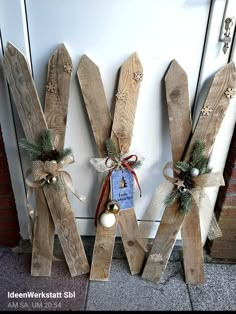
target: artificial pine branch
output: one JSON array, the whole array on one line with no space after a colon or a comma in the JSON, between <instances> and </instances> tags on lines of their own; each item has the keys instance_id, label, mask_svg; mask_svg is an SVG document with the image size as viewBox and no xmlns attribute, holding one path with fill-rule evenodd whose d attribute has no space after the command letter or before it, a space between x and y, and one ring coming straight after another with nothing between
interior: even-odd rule
<instances>
[{"instance_id":1,"label":"artificial pine branch","mask_svg":"<svg viewBox=\"0 0 236 314\"><path fill-rule=\"evenodd\" d=\"M192 197L191 193L187 192L183 193L182 193L180 197L180 206L179 210L183 213L187 213L191 207L192 203Z\"/></svg>"},{"instance_id":2,"label":"artificial pine branch","mask_svg":"<svg viewBox=\"0 0 236 314\"><path fill-rule=\"evenodd\" d=\"M50 129L46 129L42 131L40 137L40 145L42 149L42 151L47 152L51 151L53 150L52 137L52 133Z\"/></svg>"},{"instance_id":3,"label":"artificial pine branch","mask_svg":"<svg viewBox=\"0 0 236 314\"><path fill-rule=\"evenodd\" d=\"M61 161L63 159L67 156L72 154L72 149L70 148L66 148L59 153L59 157L57 161Z\"/></svg>"},{"instance_id":4,"label":"artificial pine branch","mask_svg":"<svg viewBox=\"0 0 236 314\"><path fill-rule=\"evenodd\" d=\"M205 146L204 142L200 141L196 141L194 145L193 146L192 152L190 160L193 167L196 167L196 165L199 161L202 158L205 147Z\"/></svg>"},{"instance_id":5,"label":"artificial pine branch","mask_svg":"<svg viewBox=\"0 0 236 314\"><path fill-rule=\"evenodd\" d=\"M28 152L29 156L31 160L37 160L38 158L42 153L43 152L40 146L32 143L25 139L23 139L19 142L19 146L27 152Z\"/></svg>"},{"instance_id":6,"label":"artificial pine branch","mask_svg":"<svg viewBox=\"0 0 236 314\"><path fill-rule=\"evenodd\" d=\"M177 189L173 191L168 194L164 202L165 207L168 207L172 205L181 195L181 194Z\"/></svg>"},{"instance_id":7,"label":"artificial pine branch","mask_svg":"<svg viewBox=\"0 0 236 314\"><path fill-rule=\"evenodd\" d=\"M186 172L187 171L189 170L190 166L187 162L183 161L177 161L175 165L176 165L176 167L182 171Z\"/></svg>"},{"instance_id":8,"label":"artificial pine branch","mask_svg":"<svg viewBox=\"0 0 236 314\"><path fill-rule=\"evenodd\" d=\"M112 140L110 138L106 140L105 144L106 150L108 157L113 158L111 159L115 159L119 158L119 155L115 146Z\"/></svg>"}]
</instances>

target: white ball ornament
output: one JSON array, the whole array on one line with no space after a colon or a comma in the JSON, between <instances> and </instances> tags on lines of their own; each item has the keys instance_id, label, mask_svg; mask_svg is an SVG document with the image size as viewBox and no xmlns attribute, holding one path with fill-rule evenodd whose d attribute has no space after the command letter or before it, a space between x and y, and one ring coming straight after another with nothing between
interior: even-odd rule
<instances>
[{"instance_id":1,"label":"white ball ornament","mask_svg":"<svg viewBox=\"0 0 236 314\"><path fill-rule=\"evenodd\" d=\"M116 220L115 215L113 213L106 211L102 213L99 220L101 225L106 228L110 228L115 224Z\"/></svg>"},{"instance_id":2,"label":"white ball ornament","mask_svg":"<svg viewBox=\"0 0 236 314\"><path fill-rule=\"evenodd\" d=\"M55 183L57 182L57 178L56 177L52 177L52 182Z\"/></svg>"},{"instance_id":3,"label":"white ball ornament","mask_svg":"<svg viewBox=\"0 0 236 314\"><path fill-rule=\"evenodd\" d=\"M199 169L195 168L192 168L190 171L191 176L195 176L194 177L199 175Z\"/></svg>"}]
</instances>

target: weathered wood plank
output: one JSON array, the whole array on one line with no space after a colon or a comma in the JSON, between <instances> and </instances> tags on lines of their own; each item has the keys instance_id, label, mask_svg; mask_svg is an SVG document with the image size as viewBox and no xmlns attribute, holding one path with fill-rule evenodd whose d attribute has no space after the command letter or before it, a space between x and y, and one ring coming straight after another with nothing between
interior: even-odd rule
<instances>
[{"instance_id":1,"label":"weathered wood plank","mask_svg":"<svg viewBox=\"0 0 236 314\"><path fill-rule=\"evenodd\" d=\"M86 108L96 143L98 151L100 157L106 157L105 144L105 140L109 138L110 136L112 121L108 106L102 81L98 66L90 59L85 54L81 59L78 67L77 74ZM107 281L109 278L110 268L114 246L116 227L117 223L111 228L105 228L100 224L98 219L97 223L96 234L90 273L90 280L99 281ZM100 207L99 215L104 209L106 203L109 198L110 191L110 187L108 184Z\"/></svg>"},{"instance_id":2,"label":"weathered wood plank","mask_svg":"<svg viewBox=\"0 0 236 314\"><path fill-rule=\"evenodd\" d=\"M5 55L3 61L4 71L8 81L12 96L16 106L24 131L26 138L30 141L37 142L39 135L47 126L35 87L26 59L20 51L10 43L8 43L5 51ZM38 190L36 193L36 209L34 223L34 236L32 240L32 251L31 274L33 276L50 276L51 270L53 246L54 228L42 190Z\"/></svg>"},{"instance_id":3,"label":"weathered wood plank","mask_svg":"<svg viewBox=\"0 0 236 314\"><path fill-rule=\"evenodd\" d=\"M89 272L89 266L81 239L78 233L73 212L68 201L66 190L62 189L56 190L52 188L44 188L44 193L46 197L47 201L54 223L57 228L58 232L58 236L72 277L87 273Z\"/></svg>"},{"instance_id":4,"label":"weathered wood plank","mask_svg":"<svg viewBox=\"0 0 236 314\"><path fill-rule=\"evenodd\" d=\"M176 60L172 60L171 64L165 77L166 98L167 102L168 113L170 132L172 151L172 155L173 163L181 159L192 131L192 125L189 104L188 85L187 74L177 62Z\"/></svg>"},{"instance_id":5,"label":"weathered wood plank","mask_svg":"<svg viewBox=\"0 0 236 314\"><path fill-rule=\"evenodd\" d=\"M122 153L128 152L131 142L134 122L139 91L140 85L143 75L143 70L142 65L140 61L136 52L135 52L124 62L120 69L118 88L116 95L116 100L114 117L114 121L112 127L111 139L116 140L117 145Z\"/></svg>"},{"instance_id":6,"label":"weathered wood plank","mask_svg":"<svg viewBox=\"0 0 236 314\"><path fill-rule=\"evenodd\" d=\"M128 153L131 144L134 122L140 85L143 77L143 70L142 65L136 52L135 52L123 63L120 69L118 88L116 96L116 100L114 117L114 121L112 127L111 138L117 145L121 153ZM131 274L135 274L140 273L145 257L145 250L140 246L141 238L134 209L127 209L120 212L118 223L128 262Z\"/></svg>"},{"instance_id":7,"label":"weathered wood plank","mask_svg":"<svg viewBox=\"0 0 236 314\"><path fill-rule=\"evenodd\" d=\"M140 244L142 241L140 234L139 229L136 218L135 211L132 207L131 209L125 210L120 211L119 216L118 223L123 243L131 273L133 275L140 273L143 266L144 261L145 257L145 252L143 248Z\"/></svg>"},{"instance_id":8,"label":"weathered wood plank","mask_svg":"<svg viewBox=\"0 0 236 314\"><path fill-rule=\"evenodd\" d=\"M89 271L89 266L83 250L82 243L76 243L81 240L77 232L73 215L68 202L67 195L65 190L54 190L52 186L43 191L46 197L46 201L41 192L37 192L36 196L38 201L36 213L36 223L34 227L35 234L33 242L34 249L33 249L31 274L35 276L46 276L50 274L51 270L52 249L53 243L52 229L53 227L50 213L44 214L49 207L54 222L58 227L64 251L69 251L66 256L67 262L73 275L84 273ZM22 125L26 124L25 133L27 139L37 142L39 134L48 127L45 120L29 70L27 63L23 55L12 45L8 44L6 51L5 67L7 76L11 84L9 84L12 89L13 98L16 102ZM70 228L71 233L67 236L68 231L63 224L65 221L68 223L74 222ZM57 215L56 211L64 210L63 215ZM72 246L76 252L71 254ZM64 219L61 223L60 218ZM70 248L65 247L68 244ZM47 252L48 258L45 257Z\"/></svg>"},{"instance_id":9,"label":"weathered wood plank","mask_svg":"<svg viewBox=\"0 0 236 314\"><path fill-rule=\"evenodd\" d=\"M205 151L206 155L209 155L211 151L217 134L229 103L229 99L226 97L225 92L228 87L236 87L236 76L234 64L232 63L227 65L220 71L216 74L213 81L203 108L209 107L211 111L209 115L205 115L201 112L196 128L187 151L187 155L191 154L192 147L197 139L201 139L205 144ZM186 283L191 284L202 283L204 282L203 255L200 226L199 211L196 204L186 216L181 230L181 234L183 246L183 251L185 275Z\"/></svg>"},{"instance_id":10,"label":"weathered wood plank","mask_svg":"<svg viewBox=\"0 0 236 314\"><path fill-rule=\"evenodd\" d=\"M235 68L233 63L227 65L220 71L216 74L212 83L206 100L204 106L210 106L211 112L211 116L204 116L202 113L200 116L186 153L184 157L185 161L189 157L192 147L198 138L206 142L206 152L209 152L215 140L212 140L216 135L220 126L229 103L229 99L226 97L225 92L228 87L235 87ZM142 276L144 278L155 282L159 281L162 273L166 266L174 244L176 239L176 236L186 218L190 220L192 227L195 223L194 214L195 210L191 210L187 216L184 215L178 211L178 204L174 204L173 206L166 208L164 213L146 264ZM186 241L196 239L196 232L189 236L190 230L187 230L189 238L183 238L183 241ZM190 274L192 269L194 269L195 265L192 267L187 265L186 269L190 269Z\"/></svg>"},{"instance_id":11,"label":"weathered wood plank","mask_svg":"<svg viewBox=\"0 0 236 314\"><path fill-rule=\"evenodd\" d=\"M8 42L6 47L4 56L3 60L3 64L4 72L6 76L11 92L12 97L16 106L22 125L25 135L28 140L33 142L37 142L39 134L44 130L47 126L40 103L30 71L28 64L23 54L14 46Z\"/></svg>"},{"instance_id":12,"label":"weathered wood plank","mask_svg":"<svg viewBox=\"0 0 236 314\"><path fill-rule=\"evenodd\" d=\"M34 234L32 246L31 271L31 276L51 276L52 259L53 255L54 235L55 230L53 221L42 189L38 189L36 192L36 205L34 219L34 229L33 234Z\"/></svg>"},{"instance_id":13,"label":"weathered wood plank","mask_svg":"<svg viewBox=\"0 0 236 314\"><path fill-rule=\"evenodd\" d=\"M54 53L50 59L48 65L47 79L45 99L45 106L44 110L45 118L47 122L48 128L52 130L54 135L57 135L58 139L58 144L56 148L60 150L64 148L65 133L68 109L69 92L70 84L70 80L72 68L72 62L69 54L63 43Z\"/></svg>"},{"instance_id":14,"label":"weathered wood plank","mask_svg":"<svg viewBox=\"0 0 236 314\"><path fill-rule=\"evenodd\" d=\"M100 157L104 157L106 155L105 148L105 140L109 138L110 136L112 121L106 98L100 72L98 66L90 59L84 54L81 59L78 67L77 74L81 89L84 101L91 125L98 150Z\"/></svg>"},{"instance_id":15,"label":"weathered wood plank","mask_svg":"<svg viewBox=\"0 0 236 314\"><path fill-rule=\"evenodd\" d=\"M188 87L187 75L177 62L173 60L165 78L166 92L171 139L173 163L174 162L181 160L189 138L192 132L192 127L189 104ZM194 229L191 222L190 223L188 228L181 228L182 236L186 239L191 238L191 241L183 241L183 249L187 262L184 259L185 269L185 278L187 283L193 282L198 283L202 283L204 280L203 257L201 240L200 221L197 208L193 207L192 211L192 215L194 219ZM188 262L191 258L191 264Z\"/></svg>"}]
</instances>

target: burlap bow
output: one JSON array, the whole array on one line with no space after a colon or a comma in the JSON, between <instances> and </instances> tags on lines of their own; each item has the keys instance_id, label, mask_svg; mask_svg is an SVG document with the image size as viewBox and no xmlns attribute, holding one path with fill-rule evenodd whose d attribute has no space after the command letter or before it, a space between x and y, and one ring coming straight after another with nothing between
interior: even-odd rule
<instances>
[{"instance_id":1,"label":"burlap bow","mask_svg":"<svg viewBox=\"0 0 236 314\"><path fill-rule=\"evenodd\" d=\"M84 202L86 198L83 196L79 196L77 195L73 185L72 179L69 173L63 169L64 165L70 164L74 162L74 158L72 155L68 155L63 159L59 162L54 160L50 161L46 161L44 162L40 160L34 161L32 163L32 167L26 171L26 178L25 180L28 187L27 194L27 204L29 215L30 223L29 228L30 228L29 232L32 240L33 236L34 212L35 212L34 208L30 205L30 199L31 195L35 189L41 188L45 185L54 184L59 180L59 177L63 179L63 183L80 201ZM33 181L28 178L32 175Z\"/></svg>"}]
</instances>

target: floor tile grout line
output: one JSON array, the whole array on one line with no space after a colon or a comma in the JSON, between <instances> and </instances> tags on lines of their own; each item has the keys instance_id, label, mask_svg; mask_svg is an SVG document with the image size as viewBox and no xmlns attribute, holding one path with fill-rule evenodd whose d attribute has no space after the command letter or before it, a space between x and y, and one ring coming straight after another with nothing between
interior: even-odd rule
<instances>
[{"instance_id":1,"label":"floor tile grout line","mask_svg":"<svg viewBox=\"0 0 236 314\"><path fill-rule=\"evenodd\" d=\"M87 287L86 296L84 306L84 311L87 311L88 295L89 296L90 282L89 277L88 275L88 280Z\"/></svg>"},{"instance_id":2,"label":"floor tile grout line","mask_svg":"<svg viewBox=\"0 0 236 314\"><path fill-rule=\"evenodd\" d=\"M190 304L191 308L191 311L194 311L193 303L192 302L191 295L189 287L189 286L185 281L185 286L186 286L189 297ZM183 272L184 272L184 264L182 260L181 263L181 264Z\"/></svg>"}]
</instances>

